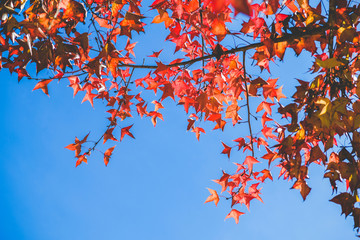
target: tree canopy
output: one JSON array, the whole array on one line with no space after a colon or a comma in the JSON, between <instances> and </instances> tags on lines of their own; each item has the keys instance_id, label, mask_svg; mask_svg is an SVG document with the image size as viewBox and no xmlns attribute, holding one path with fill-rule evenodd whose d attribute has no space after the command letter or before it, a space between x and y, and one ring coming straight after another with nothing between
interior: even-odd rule
<instances>
[{"instance_id":1,"label":"tree canopy","mask_svg":"<svg viewBox=\"0 0 360 240\"><path fill-rule=\"evenodd\" d=\"M219 203L219 191L232 203L227 218L234 218L237 223L242 214L241 205L250 206L250 202L255 199L262 201L260 194L265 181L273 180L271 172L273 166L280 168L280 177L293 182L292 188L299 190L304 201L312 189L307 183L310 165L317 164L324 167L324 177L329 180L334 197L330 201L341 206L341 213L353 217L355 229L360 230L360 212L358 190L360 186L360 98L359 72L360 68L358 23L360 18L360 3L349 1L267 0L158 0L152 2L150 6L137 0L7 0L0 3L0 68L16 74L19 81L26 78L34 81L34 90L41 90L49 96L55 81L64 82L73 88L74 95L83 94L83 102L88 102L93 106L94 100L103 102L107 107L108 124L100 137L87 134L65 147L75 153L76 166L88 161L94 155L94 150L102 151L102 157L106 166L110 162L115 146L105 147L107 142L125 141L129 138L135 138L131 119L136 115L150 120L154 126L162 119L163 100L170 99L183 107L188 117L186 130L193 132L197 139L212 128L220 132L225 128L244 129L233 142L222 142L223 154L230 158L233 151L243 151L242 159L233 159L237 168L224 171L220 179L214 181L220 185L219 190L209 189L209 196L205 202ZM309 56L311 79L294 76L298 83L292 96L284 96L283 91L287 86L278 86L276 75L266 79L275 63L284 60L285 51L292 51L297 56L306 52ZM145 59L136 58L138 46L131 38L136 34L145 34L150 31L159 31L158 24L165 35L164 42L171 43L163 49L153 49L151 42L145 43L150 53ZM141 77L133 77L136 70Z\"/></svg>"}]
</instances>

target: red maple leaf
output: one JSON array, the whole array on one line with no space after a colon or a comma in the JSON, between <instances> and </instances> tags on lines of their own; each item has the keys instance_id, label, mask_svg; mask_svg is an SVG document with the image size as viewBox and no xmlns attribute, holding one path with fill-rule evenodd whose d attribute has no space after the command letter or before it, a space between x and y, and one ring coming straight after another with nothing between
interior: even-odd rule
<instances>
[{"instance_id":1,"label":"red maple leaf","mask_svg":"<svg viewBox=\"0 0 360 240\"><path fill-rule=\"evenodd\" d=\"M104 156L104 162L106 166L108 165L110 158L115 147L116 146L114 146L110 148L105 151Z\"/></svg>"},{"instance_id":2,"label":"red maple leaf","mask_svg":"<svg viewBox=\"0 0 360 240\"><path fill-rule=\"evenodd\" d=\"M50 80L46 80L38 82L35 86L33 90L34 92L34 90L41 89L45 94L49 96L48 92L48 88L47 85L52 81L54 80L52 79L48 79Z\"/></svg>"},{"instance_id":3,"label":"red maple leaf","mask_svg":"<svg viewBox=\"0 0 360 240\"><path fill-rule=\"evenodd\" d=\"M133 49L137 43L138 42L135 42L131 44L130 45L130 40L128 37L127 43L125 49L127 51L135 57L135 53L134 53Z\"/></svg>"},{"instance_id":4,"label":"red maple leaf","mask_svg":"<svg viewBox=\"0 0 360 240\"><path fill-rule=\"evenodd\" d=\"M244 213L239 211L235 209L232 209L229 214L225 217L225 219L230 218L234 218L237 225L239 222L239 216L243 215Z\"/></svg>"},{"instance_id":5,"label":"red maple leaf","mask_svg":"<svg viewBox=\"0 0 360 240\"><path fill-rule=\"evenodd\" d=\"M238 138L232 141L234 141L238 143L238 144L237 147L238 145L238 150L240 150L245 144L245 139L241 137L239 138Z\"/></svg>"},{"instance_id":6,"label":"red maple leaf","mask_svg":"<svg viewBox=\"0 0 360 240\"><path fill-rule=\"evenodd\" d=\"M270 171L267 169L265 169L260 172L264 174L258 179L262 182L264 182L266 178L268 178L273 181L273 178Z\"/></svg>"},{"instance_id":7,"label":"red maple leaf","mask_svg":"<svg viewBox=\"0 0 360 240\"><path fill-rule=\"evenodd\" d=\"M165 98L170 97L174 100L175 100L174 97L174 89L171 83L169 82L165 84L163 85L165 86L159 87L162 92L163 90L163 94L161 98L161 100L162 102Z\"/></svg>"},{"instance_id":8,"label":"red maple leaf","mask_svg":"<svg viewBox=\"0 0 360 240\"><path fill-rule=\"evenodd\" d=\"M159 119L163 120L163 117L161 113L154 111L152 111L148 113L149 114L147 115L152 117L151 120L154 126L155 127L157 123L157 118L161 118Z\"/></svg>"},{"instance_id":9,"label":"red maple leaf","mask_svg":"<svg viewBox=\"0 0 360 240\"><path fill-rule=\"evenodd\" d=\"M79 156L79 155L81 151L81 145L86 142L88 137L90 133L89 133L80 141L76 136L75 139L75 143L67 145L68 146L64 147L72 151L75 151L75 155L76 157Z\"/></svg>"},{"instance_id":10,"label":"red maple leaf","mask_svg":"<svg viewBox=\"0 0 360 240\"><path fill-rule=\"evenodd\" d=\"M75 76L70 76L72 77L68 77L68 79L70 82L69 88L70 87L72 87L74 91L73 96L74 98L75 96L78 92L80 89L81 91L80 81L79 77Z\"/></svg>"},{"instance_id":11,"label":"red maple leaf","mask_svg":"<svg viewBox=\"0 0 360 240\"><path fill-rule=\"evenodd\" d=\"M251 171L252 173L253 165L253 164L258 163L259 163L259 161L255 159L255 158L251 156L247 156L245 159L244 163L243 164L243 165L247 165L250 173Z\"/></svg>"},{"instance_id":12,"label":"red maple leaf","mask_svg":"<svg viewBox=\"0 0 360 240\"><path fill-rule=\"evenodd\" d=\"M153 57L158 58L160 54L163 50L161 50L157 52L153 52L153 54L148 56L149 57Z\"/></svg>"},{"instance_id":13,"label":"red maple leaf","mask_svg":"<svg viewBox=\"0 0 360 240\"><path fill-rule=\"evenodd\" d=\"M268 139L269 137L272 138L277 138L275 137L277 136L272 133L273 132L273 128L270 128L265 125L264 125L262 130L261 131L266 138Z\"/></svg>"},{"instance_id":14,"label":"red maple leaf","mask_svg":"<svg viewBox=\"0 0 360 240\"><path fill-rule=\"evenodd\" d=\"M77 157L78 158L76 162L76 166L75 167L79 166L82 162L83 162L87 163L87 159L85 155L82 155Z\"/></svg>"},{"instance_id":15,"label":"red maple leaf","mask_svg":"<svg viewBox=\"0 0 360 240\"><path fill-rule=\"evenodd\" d=\"M199 127L195 127L192 131L193 132L195 132L197 140L199 141L200 133L200 132L205 133L205 130L204 129Z\"/></svg>"},{"instance_id":16,"label":"red maple leaf","mask_svg":"<svg viewBox=\"0 0 360 240\"><path fill-rule=\"evenodd\" d=\"M97 95L98 94L94 94L90 92L86 92L86 94L82 101L82 103L86 101L89 101L90 102L92 107L93 107L93 100Z\"/></svg>"},{"instance_id":17,"label":"red maple leaf","mask_svg":"<svg viewBox=\"0 0 360 240\"><path fill-rule=\"evenodd\" d=\"M132 123L132 125L125 127L121 129L121 135L120 140L121 142L123 138L126 134L127 135L135 139L135 138L131 132L130 134L130 130L129 132L130 128L134 125Z\"/></svg>"},{"instance_id":18,"label":"red maple leaf","mask_svg":"<svg viewBox=\"0 0 360 240\"><path fill-rule=\"evenodd\" d=\"M118 141L117 140L113 135L112 133L115 128L110 128L104 133L103 142L104 143L108 140L110 139L114 141Z\"/></svg>"},{"instance_id":19,"label":"red maple leaf","mask_svg":"<svg viewBox=\"0 0 360 240\"><path fill-rule=\"evenodd\" d=\"M266 113L268 113L270 116L272 112L271 110L271 106L276 105L273 103L269 103L264 101L260 103L257 108L256 112L258 112L264 109Z\"/></svg>"},{"instance_id":20,"label":"red maple leaf","mask_svg":"<svg viewBox=\"0 0 360 240\"><path fill-rule=\"evenodd\" d=\"M223 154L227 154L229 159L230 157L230 153L232 148L228 146L222 142L222 144L224 148L224 150L220 153Z\"/></svg>"}]
</instances>

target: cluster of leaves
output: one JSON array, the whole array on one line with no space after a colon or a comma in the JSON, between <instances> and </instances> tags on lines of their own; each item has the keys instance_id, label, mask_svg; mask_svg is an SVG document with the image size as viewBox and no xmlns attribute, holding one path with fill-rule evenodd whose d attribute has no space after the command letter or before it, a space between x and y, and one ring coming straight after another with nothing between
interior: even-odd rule
<instances>
[{"instance_id":1,"label":"cluster of leaves","mask_svg":"<svg viewBox=\"0 0 360 240\"><path fill-rule=\"evenodd\" d=\"M231 151L243 150L246 160L236 162L237 170L232 174L224 172L216 182L222 187L222 192L226 192L233 208L226 218L233 217L236 222L243 213L233 207L243 203L248 209L252 199L260 199L261 186L266 179L272 180L270 165L277 165L280 169L280 177L294 181L292 188L298 189L305 200L311 189L307 183L309 166L314 163L324 166L326 170L324 177L329 179L333 191L337 191L339 182L345 181L347 189L335 196L331 201L341 206L343 214L354 216L354 227L360 229L360 208L356 207L360 185L360 113L360 86L358 78L360 67L359 25L360 5L345 0L330 1L287 0L280 2L276 0L182 0L155 0L149 7L155 15L151 23L145 24L144 13L149 9L141 6L141 0L7 0L0 3L0 67L17 74L19 82L24 77L36 81L34 90L40 89L48 96L52 80L69 81L75 95L84 91L83 102L88 101L93 105L94 99L100 99L108 105L109 123L104 132L90 147L82 146L89 141L87 136L65 147L75 152L76 166L86 161L101 141L122 141L126 135L135 138L130 131L132 125L123 125L120 121L131 118L133 114L150 118L154 126L163 118L161 112L163 99L170 98L183 107L188 116L187 130L194 132L197 140L206 131L200 126L203 121L213 122L214 130L224 130L225 125L247 124L248 134L235 139L236 146L224 143L222 153L230 157ZM295 93L285 107L278 102L285 97L275 79L254 78L247 72L245 60L248 53L259 68L270 72L271 61L283 60L286 49L291 49L298 55L305 51L310 53L313 59L313 65L310 69L314 77L311 81L300 80ZM167 35L166 41L173 43L174 50L180 57L164 62L160 60L160 55L164 49L153 53L147 60L154 63L149 65L137 63L135 57L136 43L131 40L133 32L144 33L155 24L164 24ZM261 134L253 134L253 124L255 119L250 107L252 99L261 103L256 107L256 113L261 112ZM160 91L161 98L145 100L141 90ZM219 195L215 190L209 189L211 194L205 202L219 203ZM110 147L103 154L105 165L109 163L114 147ZM234 20L243 22L241 30L233 31L229 27ZM131 80L135 69L145 72L142 78ZM234 46L226 49L223 43L233 39ZM35 67L37 75L29 74L28 70ZM149 103L154 105L154 111L148 109ZM261 151L255 153L255 143ZM262 158L268 164L259 164ZM341 138L344 145L337 144ZM274 110L280 117L275 118Z\"/></svg>"}]
</instances>

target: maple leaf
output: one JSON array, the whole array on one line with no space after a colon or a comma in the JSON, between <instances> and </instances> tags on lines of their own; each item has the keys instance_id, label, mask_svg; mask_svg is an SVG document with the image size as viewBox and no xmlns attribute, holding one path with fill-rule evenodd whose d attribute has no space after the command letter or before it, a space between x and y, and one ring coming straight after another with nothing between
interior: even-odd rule
<instances>
[{"instance_id":1,"label":"maple leaf","mask_svg":"<svg viewBox=\"0 0 360 240\"><path fill-rule=\"evenodd\" d=\"M163 91L163 94L161 98L161 100L162 102L165 98L170 97L174 100L175 100L174 95L174 89L171 83L167 83L162 87L160 87L160 90Z\"/></svg>"},{"instance_id":2,"label":"maple leaf","mask_svg":"<svg viewBox=\"0 0 360 240\"><path fill-rule=\"evenodd\" d=\"M261 102L257 108L256 112L258 112L264 109L266 113L268 113L270 116L272 112L271 110L271 106L276 105L273 103L269 103L264 101L262 102Z\"/></svg>"},{"instance_id":3,"label":"maple leaf","mask_svg":"<svg viewBox=\"0 0 360 240\"><path fill-rule=\"evenodd\" d=\"M15 69L15 71L18 75L18 82L20 82L20 80L24 77L30 77L30 76L26 70L27 69L21 68L17 68L19 69ZM1 68L1 63L0 65L0 70Z\"/></svg>"},{"instance_id":4,"label":"maple leaf","mask_svg":"<svg viewBox=\"0 0 360 240\"><path fill-rule=\"evenodd\" d=\"M330 201L335 203L341 205L342 210L342 214L346 214L344 215L347 216L352 212L353 212L355 202L356 204L356 199L350 194L346 192L345 192L336 196L330 200Z\"/></svg>"},{"instance_id":5,"label":"maple leaf","mask_svg":"<svg viewBox=\"0 0 360 240\"><path fill-rule=\"evenodd\" d=\"M271 138L277 138L275 137L277 136L272 133L274 129L275 128L270 128L265 125L264 125L262 130L261 131L266 138L266 139Z\"/></svg>"},{"instance_id":6,"label":"maple leaf","mask_svg":"<svg viewBox=\"0 0 360 240\"><path fill-rule=\"evenodd\" d=\"M75 96L78 92L80 89L81 91L80 79L76 76L70 76L72 77L68 77L68 79L70 82L69 88L70 87L72 87L74 91L73 96L74 98Z\"/></svg>"},{"instance_id":7,"label":"maple leaf","mask_svg":"<svg viewBox=\"0 0 360 240\"><path fill-rule=\"evenodd\" d=\"M168 13L165 11L161 9L157 9L159 13L159 15L155 16L153 19L152 23L159 23L164 22L165 26L165 28L168 28L174 21L174 19L169 17Z\"/></svg>"},{"instance_id":8,"label":"maple leaf","mask_svg":"<svg viewBox=\"0 0 360 240\"><path fill-rule=\"evenodd\" d=\"M80 155L82 156L78 156L78 158L76 162L76 166L75 167L79 166L79 165L83 162L87 163L87 159L85 155Z\"/></svg>"},{"instance_id":9,"label":"maple leaf","mask_svg":"<svg viewBox=\"0 0 360 240\"><path fill-rule=\"evenodd\" d=\"M127 51L135 57L135 53L134 53L133 49L137 43L138 42L135 42L131 44L130 45L130 41L128 38L127 43L125 49Z\"/></svg>"},{"instance_id":10,"label":"maple leaf","mask_svg":"<svg viewBox=\"0 0 360 240\"><path fill-rule=\"evenodd\" d=\"M228 183L228 181L229 177L231 176L223 171L223 176L218 180L212 180L222 186L222 191L220 192L222 192L226 191Z\"/></svg>"},{"instance_id":11,"label":"maple leaf","mask_svg":"<svg viewBox=\"0 0 360 240\"><path fill-rule=\"evenodd\" d=\"M154 126L155 127L157 123L157 118L161 118L159 119L163 120L163 117L161 113L154 111L152 111L148 113L149 114L147 115L152 117L151 120Z\"/></svg>"},{"instance_id":12,"label":"maple leaf","mask_svg":"<svg viewBox=\"0 0 360 240\"><path fill-rule=\"evenodd\" d=\"M229 214L225 217L225 221L228 218L234 218L234 219L237 225L239 222L239 217L244 214L246 214L235 209L232 209Z\"/></svg>"},{"instance_id":13,"label":"maple leaf","mask_svg":"<svg viewBox=\"0 0 360 240\"><path fill-rule=\"evenodd\" d=\"M263 203L263 201L259 195L260 193L261 195L260 189L261 191L261 187L259 190L258 187L260 183L255 183L257 184L253 184L249 187L248 192L250 196L251 194L251 197L253 197ZM255 176L255 173L254 174Z\"/></svg>"},{"instance_id":14,"label":"maple leaf","mask_svg":"<svg viewBox=\"0 0 360 240\"><path fill-rule=\"evenodd\" d=\"M156 70L153 72L156 74L163 74L167 72L168 72L169 67L161 62L156 62L157 66Z\"/></svg>"},{"instance_id":15,"label":"maple leaf","mask_svg":"<svg viewBox=\"0 0 360 240\"><path fill-rule=\"evenodd\" d=\"M46 80L38 82L35 86L33 90L34 92L34 90L41 89L45 94L49 96L48 92L48 88L47 85L52 81L54 80L52 79L48 79L50 80Z\"/></svg>"},{"instance_id":16,"label":"maple leaf","mask_svg":"<svg viewBox=\"0 0 360 240\"><path fill-rule=\"evenodd\" d=\"M270 167L271 162L272 162L277 158L279 157L278 154L273 151L272 151L267 147L265 147L267 151L267 153L261 157L261 158L265 159L269 161L268 166Z\"/></svg>"},{"instance_id":17,"label":"maple leaf","mask_svg":"<svg viewBox=\"0 0 360 240\"><path fill-rule=\"evenodd\" d=\"M259 163L259 161L255 159L255 158L251 156L247 156L244 161L243 165L247 165L250 173L251 171L252 173L253 165L254 164Z\"/></svg>"},{"instance_id":18,"label":"maple leaf","mask_svg":"<svg viewBox=\"0 0 360 240\"><path fill-rule=\"evenodd\" d=\"M75 151L75 156L78 157L81 151L81 145L86 142L88 137L90 133L89 133L80 141L76 136L75 139L75 143L67 145L68 146L64 147L72 151Z\"/></svg>"},{"instance_id":19,"label":"maple leaf","mask_svg":"<svg viewBox=\"0 0 360 240\"><path fill-rule=\"evenodd\" d=\"M231 104L233 105L228 106L226 110L226 113L225 118L232 118L232 122L234 126L240 119L241 121L241 119L238 114L238 110L241 108L236 104Z\"/></svg>"},{"instance_id":20,"label":"maple leaf","mask_svg":"<svg viewBox=\"0 0 360 240\"><path fill-rule=\"evenodd\" d=\"M164 109L163 105L161 105L163 104L159 102L154 100L155 101L150 102L152 103L156 106L155 107L154 111L158 111L160 109Z\"/></svg>"},{"instance_id":21,"label":"maple leaf","mask_svg":"<svg viewBox=\"0 0 360 240\"><path fill-rule=\"evenodd\" d=\"M249 16L251 15L251 8L248 2L248 0L231 0L231 4L232 4L235 10L235 15L237 15L239 13L243 13Z\"/></svg>"},{"instance_id":22,"label":"maple leaf","mask_svg":"<svg viewBox=\"0 0 360 240\"><path fill-rule=\"evenodd\" d=\"M97 95L98 94L94 94L90 92L86 92L85 96L82 101L82 103L86 101L89 101L90 102L92 107L94 107L93 104L93 97L94 99Z\"/></svg>"},{"instance_id":23,"label":"maple leaf","mask_svg":"<svg viewBox=\"0 0 360 240\"><path fill-rule=\"evenodd\" d=\"M273 181L273 178L270 171L267 169L265 169L260 172L264 174L258 179L262 182L264 182L266 178L268 178Z\"/></svg>"},{"instance_id":24,"label":"maple leaf","mask_svg":"<svg viewBox=\"0 0 360 240\"><path fill-rule=\"evenodd\" d=\"M224 150L220 153L223 154L227 154L229 159L230 157L230 153L232 148L228 146L222 142L222 144L224 148Z\"/></svg>"},{"instance_id":25,"label":"maple leaf","mask_svg":"<svg viewBox=\"0 0 360 240\"><path fill-rule=\"evenodd\" d=\"M208 191L212 194L206 199L205 203L214 201L215 205L217 206L217 205L219 201L219 197L216 191L212 189L208 188L207 187Z\"/></svg>"},{"instance_id":26,"label":"maple leaf","mask_svg":"<svg viewBox=\"0 0 360 240\"><path fill-rule=\"evenodd\" d=\"M304 201L305 201L306 198L309 193L310 193L311 189L304 180L303 180L300 179L296 181L292 187L292 189L299 189L300 191L300 193Z\"/></svg>"},{"instance_id":27,"label":"maple leaf","mask_svg":"<svg viewBox=\"0 0 360 240\"><path fill-rule=\"evenodd\" d=\"M238 143L238 144L237 147L238 145L238 150L240 150L245 144L245 139L241 137L239 138L238 138L232 141L234 141Z\"/></svg>"},{"instance_id":28,"label":"maple leaf","mask_svg":"<svg viewBox=\"0 0 360 240\"><path fill-rule=\"evenodd\" d=\"M181 105L184 105L184 110L185 108L186 113L188 113L190 105L191 107L195 102L195 100L191 98L184 96L179 100L179 104Z\"/></svg>"},{"instance_id":29,"label":"maple leaf","mask_svg":"<svg viewBox=\"0 0 360 240\"><path fill-rule=\"evenodd\" d=\"M310 157L309 161L310 163L319 159L321 159L324 165L326 162L327 158L326 156L320 148L318 144L317 146L313 147L310 152Z\"/></svg>"},{"instance_id":30,"label":"maple leaf","mask_svg":"<svg viewBox=\"0 0 360 240\"><path fill-rule=\"evenodd\" d=\"M190 118L189 120L188 118L188 122L187 131L189 131L190 129L194 129L194 124L196 120Z\"/></svg>"},{"instance_id":31,"label":"maple leaf","mask_svg":"<svg viewBox=\"0 0 360 240\"><path fill-rule=\"evenodd\" d=\"M115 147L116 146L114 146L110 148L105 151L104 156L104 162L106 166L107 166L111 157L113 151Z\"/></svg>"},{"instance_id":32,"label":"maple leaf","mask_svg":"<svg viewBox=\"0 0 360 240\"><path fill-rule=\"evenodd\" d=\"M265 126L267 121L271 121L272 119L268 117L267 116L267 112L263 112L265 113L262 115L261 121L263 128Z\"/></svg>"},{"instance_id":33,"label":"maple leaf","mask_svg":"<svg viewBox=\"0 0 360 240\"><path fill-rule=\"evenodd\" d=\"M110 140L117 141L117 140L113 135L112 133L115 128L110 128L104 133L103 140L103 144L105 144L107 140L112 139Z\"/></svg>"},{"instance_id":34,"label":"maple leaf","mask_svg":"<svg viewBox=\"0 0 360 240\"><path fill-rule=\"evenodd\" d=\"M149 57L153 57L158 58L160 54L163 50L161 50L157 52L153 52L153 54L148 56Z\"/></svg>"},{"instance_id":35,"label":"maple leaf","mask_svg":"<svg viewBox=\"0 0 360 240\"><path fill-rule=\"evenodd\" d=\"M75 1L76 0L63 0L61 1L60 2L59 7L64 9L64 13L63 18L67 19L68 18L72 18L77 20L81 22L84 22L86 15L86 10L83 4Z\"/></svg>"},{"instance_id":36,"label":"maple leaf","mask_svg":"<svg viewBox=\"0 0 360 240\"><path fill-rule=\"evenodd\" d=\"M200 132L205 133L205 130L204 129L199 127L194 127L196 128L193 128L192 132L195 132L197 140L199 141L200 133Z\"/></svg>"},{"instance_id":37,"label":"maple leaf","mask_svg":"<svg viewBox=\"0 0 360 240\"><path fill-rule=\"evenodd\" d=\"M126 134L127 135L135 139L135 138L131 132L130 134L130 130L129 132L130 128L134 125L132 123L132 125L125 127L121 129L121 135L120 140L121 142L123 138Z\"/></svg>"},{"instance_id":38,"label":"maple leaf","mask_svg":"<svg viewBox=\"0 0 360 240\"><path fill-rule=\"evenodd\" d=\"M224 21L222 21L219 19L215 18L212 24L211 25L211 32L218 37L219 41L221 41L225 36L227 32L226 27Z\"/></svg>"}]
</instances>

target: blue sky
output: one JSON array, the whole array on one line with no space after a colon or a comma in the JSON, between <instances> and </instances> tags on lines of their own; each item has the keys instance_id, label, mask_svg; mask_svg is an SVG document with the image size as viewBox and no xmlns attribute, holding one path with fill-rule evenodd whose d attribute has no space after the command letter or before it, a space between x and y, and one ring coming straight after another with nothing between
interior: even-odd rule
<instances>
[{"instance_id":1,"label":"blue sky","mask_svg":"<svg viewBox=\"0 0 360 240\"><path fill-rule=\"evenodd\" d=\"M1 194L0 203L0 239L210 239L348 239L354 238L351 218L345 221L340 214L340 207L330 202L330 187L327 180L322 179L323 168L315 166L310 170L313 174L310 183L312 191L304 203L298 191L289 189L292 184L275 178L273 182L268 182L264 187L262 196L264 203L252 201L250 214L244 208L240 208L248 213L240 217L240 222L237 226L232 219L223 220L230 209L228 202L222 200L217 208L213 203L203 204L209 193L205 187L220 189L211 179L219 178L222 169L234 171L231 161L237 161L236 156L229 161L224 155L219 154L222 149L220 140L227 139L237 131L241 133L243 128L227 129L226 133L207 131L199 143L192 133L186 133L186 117L183 108L168 100L164 105L170 107L164 110L165 122L160 121L157 127L153 127L149 119L134 119L135 124L133 130L136 140L127 138L118 145L108 166L104 166L101 156L91 159L88 164L75 168L75 160L72 153L63 147L72 142L75 135L82 137L90 130L94 137L104 129L106 124L103 106L100 102L95 102L95 110L88 103L80 104L81 97L72 98L72 89L63 84L53 84L50 91L50 99L40 91L31 91L33 83L25 80L18 84L15 78L2 71L1 76L4 82L1 97L1 154L0 183Z\"/></svg>"},{"instance_id":2,"label":"blue sky","mask_svg":"<svg viewBox=\"0 0 360 240\"><path fill-rule=\"evenodd\" d=\"M186 132L187 118L183 109L168 98L164 102L164 121L159 121L157 127L153 127L150 119L136 117L127 123L134 123L132 130L135 140L125 136L124 141L117 145L108 167L104 166L101 154L94 155L89 162L76 168L73 153L63 147L73 142L75 136L82 138L91 130L90 138L95 139L105 130L107 124L104 103L95 100L93 109L88 102L80 105L83 95L72 97L73 93L66 80L49 84L50 98L38 90L33 92L34 83L25 79L18 84L15 76L10 76L7 71L0 71L0 77L3 82L3 91L1 95L0 142L0 239L58 240L67 239L153 239L162 240L205 239L209 240L256 239L353 239L355 234L352 230L352 219L340 215L340 207L328 201L331 197L331 187L327 180L322 178L324 168L314 165L310 170L312 191L304 203L297 190L289 190L293 183L277 179L278 170L274 167L274 182L267 182L262 191L263 204L255 200L251 202L250 213L243 207L237 208L248 213L240 217L238 226L233 219L223 220L230 210L230 203L222 198L217 208L213 203L203 204L208 195L207 187L219 190L219 186L210 180L221 177L221 170L235 171L232 161L242 162L245 156L240 153L233 154L230 160L219 153L223 150L220 141L229 142L233 139L247 134L244 124L232 129L229 125L223 133L207 129L198 142L193 133ZM307 57L296 58L290 50L286 55L286 64L273 65L272 76L280 76L279 84L288 89L285 94L290 96L296 83L295 77L303 76L311 63ZM139 43L138 59L152 53L148 46ZM163 59L171 58L171 54L162 53ZM160 43L155 51L161 50Z\"/></svg>"}]
</instances>

